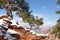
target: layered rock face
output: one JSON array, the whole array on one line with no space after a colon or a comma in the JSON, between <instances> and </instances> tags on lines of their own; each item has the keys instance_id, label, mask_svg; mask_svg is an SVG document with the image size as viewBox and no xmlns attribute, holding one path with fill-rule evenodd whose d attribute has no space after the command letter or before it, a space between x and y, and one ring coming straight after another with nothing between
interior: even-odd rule
<instances>
[{"instance_id":1,"label":"layered rock face","mask_svg":"<svg viewBox=\"0 0 60 40\"><path fill-rule=\"evenodd\" d=\"M21 26L20 24L19 26L19 23L17 21L9 19L7 16L3 15L1 16L0 17L0 40L49 40L47 39L48 35L49 34L39 34L35 32L34 31Z\"/></svg>"}]
</instances>

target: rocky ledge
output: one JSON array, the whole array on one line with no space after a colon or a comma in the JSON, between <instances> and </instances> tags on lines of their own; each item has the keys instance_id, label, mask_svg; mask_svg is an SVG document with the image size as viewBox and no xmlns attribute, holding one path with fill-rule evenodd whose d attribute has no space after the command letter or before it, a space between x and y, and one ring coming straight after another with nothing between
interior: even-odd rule
<instances>
[{"instance_id":1,"label":"rocky ledge","mask_svg":"<svg viewBox=\"0 0 60 40\"><path fill-rule=\"evenodd\" d=\"M18 21L11 19L10 20L7 16L3 15L0 15L0 40L47 40L48 36L48 34L39 34L30 29L23 27L20 25L19 25Z\"/></svg>"}]
</instances>

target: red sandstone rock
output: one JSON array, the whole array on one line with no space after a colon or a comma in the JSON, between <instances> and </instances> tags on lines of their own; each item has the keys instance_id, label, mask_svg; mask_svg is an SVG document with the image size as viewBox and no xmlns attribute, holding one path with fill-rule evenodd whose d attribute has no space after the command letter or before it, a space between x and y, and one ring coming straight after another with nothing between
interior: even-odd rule
<instances>
[{"instance_id":1,"label":"red sandstone rock","mask_svg":"<svg viewBox=\"0 0 60 40\"><path fill-rule=\"evenodd\" d=\"M2 20L6 22L7 23L4 23L8 25L8 29L11 29L17 32L19 34L11 34L11 36L16 38L16 40L48 40L46 38L48 37L44 36L46 37L40 36L36 36L36 35L31 33L31 32L28 31L30 30L24 30L26 29L20 26L19 28L17 25L13 25L12 27L11 23L12 24L10 20L9 22L10 18L9 20ZM6 16L0 16L0 19L7 18L9 17ZM0 36L0 40L10 40L8 39L4 39L4 37ZM5 29L4 28L4 30L5 30ZM3 33L4 33L4 32L3 31ZM6 34L6 33L5 32L5 34Z\"/></svg>"}]
</instances>

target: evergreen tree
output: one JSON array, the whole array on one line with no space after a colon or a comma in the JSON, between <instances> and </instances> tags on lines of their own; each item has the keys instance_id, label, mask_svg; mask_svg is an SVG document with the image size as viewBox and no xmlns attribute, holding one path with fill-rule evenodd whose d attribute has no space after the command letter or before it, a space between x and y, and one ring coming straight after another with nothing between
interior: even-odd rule
<instances>
[{"instance_id":1,"label":"evergreen tree","mask_svg":"<svg viewBox=\"0 0 60 40\"><path fill-rule=\"evenodd\" d=\"M36 21L33 15L32 16L30 11L29 13L29 7L28 2L26 5L25 2L21 2L23 3L21 7L21 8L25 10L21 11L17 11L17 13L16 13L18 16L23 18L23 21L25 21L29 23L31 27L35 25L34 24L38 25L38 26L43 24L43 20L40 20L44 18L36 19ZM18 3L20 3L19 0ZM25 5L24 6L24 4L25 4Z\"/></svg>"},{"instance_id":2,"label":"evergreen tree","mask_svg":"<svg viewBox=\"0 0 60 40\"><path fill-rule=\"evenodd\" d=\"M24 22L28 22L29 23L31 27L35 25L36 24L38 26L43 24L43 18L35 18L34 16L23 11L18 12L16 14L20 17L22 17Z\"/></svg>"},{"instance_id":3,"label":"evergreen tree","mask_svg":"<svg viewBox=\"0 0 60 40\"><path fill-rule=\"evenodd\" d=\"M60 4L60 0L57 0L57 4Z\"/></svg>"},{"instance_id":4,"label":"evergreen tree","mask_svg":"<svg viewBox=\"0 0 60 40\"><path fill-rule=\"evenodd\" d=\"M56 23L54 30L53 31L54 34L55 32L55 34L59 39L60 37L60 17L57 21L57 25ZM60 14L60 10L59 9L56 13ZM60 4L60 0L56 1L59 3L57 4Z\"/></svg>"},{"instance_id":5,"label":"evergreen tree","mask_svg":"<svg viewBox=\"0 0 60 40\"><path fill-rule=\"evenodd\" d=\"M21 10L20 11L22 10L29 13L29 10L28 3L25 2L25 0L0 0L0 9L3 5L5 7L7 12L7 16L12 19L13 19L12 12L13 11Z\"/></svg>"},{"instance_id":6,"label":"evergreen tree","mask_svg":"<svg viewBox=\"0 0 60 40\"><path fill-rule=\"evenodd\" d=\"M54 34L59 38L60 38L60 20L58 20L56 25L55 26L54 30L53 31Z\"/></svg>"},{"instance_id":7,"label":"evergreen tree","mask_svg":"<svg viewBox=\"0 0 60 40\"><path fill-rule=\"evenodd\" d=\"M60 0L57 0L57 4L60 5ZM60 14L60 10L59 10L55 12L58 14Z\"/></svg>"},{"instance_id":8,"label":"evergreen tree","mask_svg":"<svg viewBox=\"0 0 60 40\"><path fill-rule=\"evenodd\" d=\"M39 19L35 20L34 16L30 14L32 13L30 12L29 11L29 7L28 3L24 0L0 0L0 7L1 9L3 5L5 9L6 8L8 18L13 19L12 11L17 11L16 15L17 14L20 18L21 16L25 22L26 20L31 26L31 24L35 25L33 24L42 25L43 23L44 22Z\"/></svg>"}]
</instances>

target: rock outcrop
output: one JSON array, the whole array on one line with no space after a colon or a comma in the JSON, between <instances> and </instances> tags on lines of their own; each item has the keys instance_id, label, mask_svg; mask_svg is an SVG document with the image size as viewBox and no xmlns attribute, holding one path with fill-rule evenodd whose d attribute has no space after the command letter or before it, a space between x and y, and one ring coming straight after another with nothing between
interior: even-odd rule
<instances>
[{"instance_id":1,"label":"rock outcrop","mask_svg":"<svg viewBox=\"0 0 60 40\"><path fill-rule=\"evenodd\" d=\"M19 25L17 21L13 20L11 20L6 16L2 15L1 17L0 15L0 23L1 21L0 26L0 40L49 40L47 39L48 35L49 34L39 34L35 32L32 30L26 28Z\"/></svg>"}]
</instances>

